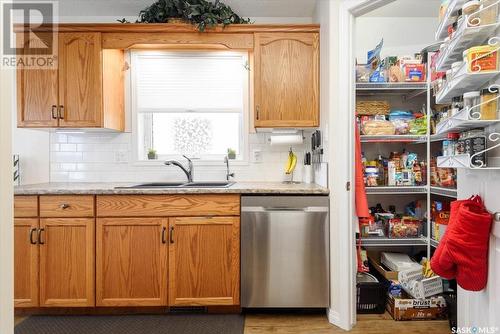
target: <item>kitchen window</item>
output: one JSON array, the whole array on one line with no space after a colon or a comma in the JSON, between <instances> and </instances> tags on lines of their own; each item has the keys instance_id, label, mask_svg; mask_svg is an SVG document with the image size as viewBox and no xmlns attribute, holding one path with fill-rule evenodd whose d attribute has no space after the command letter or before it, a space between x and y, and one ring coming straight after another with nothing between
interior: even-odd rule
<instances>
[{"instance_id":1,"label":"kitchen window","mask_svg":"<svg viewBox=\"0 0 500 334\"><path fill-rule=\"evenodd\" d=\"M148 150L154 149L160 160L176 159L183 155L203 161L222 161L229 149L236 150L236 160L245 160L248 128L248 88L249 76L247 68L247 54L240 52L218 52L134 51L132 55L132 107L137 137L137 160L148 160Z\"/></svg>"}]
</instances>

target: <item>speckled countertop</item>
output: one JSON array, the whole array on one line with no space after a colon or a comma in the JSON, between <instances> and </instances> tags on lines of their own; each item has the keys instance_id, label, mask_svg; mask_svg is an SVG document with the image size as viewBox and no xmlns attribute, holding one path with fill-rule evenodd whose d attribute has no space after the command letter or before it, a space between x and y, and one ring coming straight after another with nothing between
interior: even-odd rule
<instances>
[{"instance_id":1,"label":"speckled countertop","mask_svg":"<svg viewBox=\"0 0 500 334\"><path fill-rule=\"evenodd\" d=\"M278 195L282 194L287 195L293 194L298 195L329 195L329 189L313 184L288 184L276 182L238 182L227 188L165 188L157 189L147 188L133 189L115 188L135 185L138 183L46 183L18 186L15 187L14 191L15 195L69 195L73 194L77 195L88 194L212 194L230 193L247 194L274 194Z\"/></svg>"}]
</instances>

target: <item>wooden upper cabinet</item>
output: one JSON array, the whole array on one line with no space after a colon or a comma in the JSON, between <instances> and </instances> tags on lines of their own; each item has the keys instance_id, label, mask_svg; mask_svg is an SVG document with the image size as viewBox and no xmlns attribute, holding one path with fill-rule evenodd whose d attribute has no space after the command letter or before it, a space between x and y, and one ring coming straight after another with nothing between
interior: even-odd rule
<instances>
[{"instance_id":1,"label":"wooden upper cabinet","mask_svg":"<svg viewBox=\"0 0 500 334\"><path fill-rule=\"evenodd\" d=\"M170 218L170 227L169 268L169 306L178 306L240 305L240 222L239 217L189 217L187 218Z\"/></svg>"},{"instance_id":2,"label":"wooden upper cabinet","mask_svg":"<svg viewBox=\"0 0 500 334\"><path fill-rule=\"evenodd\" d=\"M319 127L319 33L289 33L283 32L281 33L256 33L254 54L255 64L254 82L255 86L255 106L254 119L256 127Z\"/></svg>"},{"instance_id":3,"label":"wooden upper cabinet","mask_svg":"<svg viewBox=\"0 0 500 334\"><path fill-rule=\"evenodd\" d=\"M40 220L40 236L39 240L40 252L40 306L45 307L90 307L95 305L95 277L94 273L95 263L95 220L91 218L47 218Z\"/></svg>"},{"instance_id":4,"label":"wooden upper cabinet","mask_svg":"<svg viewBox=\"0 0 500 334\"><path fill-rule=\"evenodd\" d=\"M61 112L60 127L100 127L102 123L102 74L101 33L61 33L59 36L59 97Z\"/></svg>"},{"instance_id":5,"label":"wooden upper cabinet","mask_svg":"<svg viewBox=\"0 0 500 334\"><path fill-rule=\"evenodd\" d=\"M57 70L42 69L36 70L18 68L17 75L18 127L54 127L77 128L104 128L120 131L124 131L124 75L125 67L124 50L102 50L101 32L62 32L58 34L59 40ZM18 40L24 35L18 34Z\"/></svg>"},{"instance_id":6,"label":"wooden upper cabinet","mask_svg":"<svg viewBox=\"0 0 500 334\"><path fill-rule=\"evenodd\" d=\"M26 69L20 66L17 70L17 107L18 125L21 127L55 127L59 124L56 116L58 100L58 71L54 69ZM32 42L29 40L24 40L25 34L17 34L17 44L25 48ZM51 38L52 33L40 33L41 38ZM31 49L30 54L36 53L36 49Z\"/></svg>"},{"instance_id":7,"label":"wooden upper cabinet","mask_svg":"<svg viewBox=\"0 0 500 334\"><path fill-rule=\"evenodd\" d=\"M38 294L39 290L38 262L39 250L37 242L38 218L16 218L14 222L14 303L15 307L37 307L39 302Z\"/></svg>"},{"instance_id":8,"label":"wooden upper cabinet","mask_svg":"<svg viewBox=\"0 0 500 334\"><path fill-rule=\"evenodd\" d=\"M167 271L168 241L167 236L168 218L97 218L96 247L96 306L167 306Z\"/></svg>"}]
</instances>

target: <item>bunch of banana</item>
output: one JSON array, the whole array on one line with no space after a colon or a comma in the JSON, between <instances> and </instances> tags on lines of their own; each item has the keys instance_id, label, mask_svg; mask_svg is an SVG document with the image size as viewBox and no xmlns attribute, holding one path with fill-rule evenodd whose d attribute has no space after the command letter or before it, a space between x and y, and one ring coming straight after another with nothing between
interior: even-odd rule
<instances>
[{"instance_id":1,"label":"bunch of banana","mask_svg":"<svg viewBox=\"0 0 500 334\"><path fill-rule=\"evenodd\" d=\"M297 162L297 157L293 151L291 149L288 156L287 162L285 166L285 172L288 176L290 174L295 170Z\"/></svg>"},{"instance_id":2,"label":"bunch of banana","mask_svg":"<svg viewBox=\"0 0 500 334\"><path fill-rule=\"evenodd\" d=\"M430 261L426 259L425 259L420 263L422 264L423 276L427 278L429 278L435 276L434 272L432 270L430 265Z\"/></svg>"}]
</instances>

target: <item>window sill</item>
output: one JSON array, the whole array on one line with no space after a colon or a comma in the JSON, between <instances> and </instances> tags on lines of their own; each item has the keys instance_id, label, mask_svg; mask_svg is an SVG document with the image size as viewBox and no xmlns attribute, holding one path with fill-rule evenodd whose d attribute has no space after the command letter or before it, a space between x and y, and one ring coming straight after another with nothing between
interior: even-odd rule
<instances>
[{"instance_id":1,"label":"window sill","mask_svg":"<svg viewBox=\"0 0 500 334\"><path fill-rule=\"evenodd\" d=\"M194 167L225 167L224 161L216 160L205 160L201 161L197 160L193 160ZM164 160L139 160L132 163L133 166L152 167L165 167ZM242 160L230 160L229 163L230 166L248 166L250 162ZM184 164L184 161L179 161Z\"/></svg>"}]
</instances>

